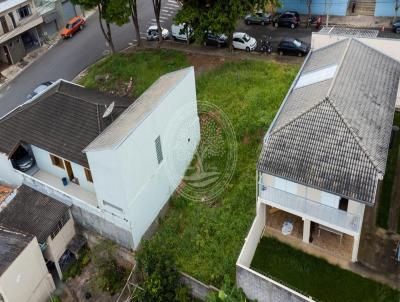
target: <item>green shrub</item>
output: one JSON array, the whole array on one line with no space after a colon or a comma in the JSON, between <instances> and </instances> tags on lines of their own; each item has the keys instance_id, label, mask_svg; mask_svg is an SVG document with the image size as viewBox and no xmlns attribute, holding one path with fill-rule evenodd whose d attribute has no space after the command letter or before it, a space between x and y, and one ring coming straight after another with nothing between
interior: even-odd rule
<instances>
[{"instance_id":1,"label":"green shrub","mask_svg":"<svg viewBox=\"0 0 400 302\"><path fill-rule=\"evenodd\" d=\"M172 253L165 246L146 241L143 244L142 248L138 253L136 258L139 271L141 272L144 279L142 286L143 290L140 295L140 301L147 302L179 302L190 301L187 289L180 283L180 274L176 267L175 260Z\"/></svg>"},{"instance_id":2,"label":"green shrub","mask_svg":"<svg viewBox=\"0 0 400 302\"><path fill-rule=\"evenodd\" d=\"M77 260L69 266L67 270L63 273L63 280L65 281L71 278L73 278L81 274L83 269L87 266L91 259L90 250L86 247L85 247L79 252L79 256Z\"/></svg>"},{"instance_id":3,"label":"green shrub","mask_svg":"<svg viewBox=\"0 0 400 302\"><path fill-rule=\"evenodd\" d=\"M228 278L225 278L225 279L224 283L222 287L217 293L213 293L208 296L207 298L207 302L219 302L223 301L230 302L251 302L246 297L242 290L234 285Z\"/></svg>"}]
</instances>

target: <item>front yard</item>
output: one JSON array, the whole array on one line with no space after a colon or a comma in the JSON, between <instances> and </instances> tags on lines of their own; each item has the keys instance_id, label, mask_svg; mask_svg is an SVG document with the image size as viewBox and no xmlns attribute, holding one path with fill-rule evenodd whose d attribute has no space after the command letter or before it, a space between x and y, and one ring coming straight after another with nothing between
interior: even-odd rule
<instances>
[{"instance_id":1,"label":"front yard","mask_svg":"<svg viewBox=\"0 0 400 302\"><path fill-rule=\"evenodd\" d=\"M263 237L259 244L252 262L251 267L255 270L296 290L301 292L307 296L311 296L319 301L330 302L359 302L357 301L372 302L382 301L389 302L396 302L400 300L400 292L349 271L330 264L324 260L315 257L293 248L270 237Z\"/></svg>"}]
</instances>

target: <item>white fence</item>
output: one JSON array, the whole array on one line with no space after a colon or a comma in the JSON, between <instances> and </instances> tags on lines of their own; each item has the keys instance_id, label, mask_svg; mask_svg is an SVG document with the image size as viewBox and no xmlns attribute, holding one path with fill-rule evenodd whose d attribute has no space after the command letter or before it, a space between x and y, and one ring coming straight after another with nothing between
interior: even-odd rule
<instances>
[{"instance_id":1,"label":"white fence","mask_svg":"<svg viewBox=\"0 0 400 302\"><path fill-rule=\"evenodd\" d=\"M130 227L129 222L121 218L103 210L93 206L86 202L76 197L66 193L35 178L22 172L18 171L22 176L24 184L40 192L53 198L70 206L73 205L87 212L107 221L120 228L130 231Z\"/></svg>"},{"instance_id":2,"label":"white fence","mask_svg":"<svg viewBox=\"0 0 400 302\"><path fill-rule=\"evenodd\" d=\"M248 298L260 302L314 302L314 300L286 286L285 285L255 271L250 268L251 263L258 245L263 234L265 223L265 205L258 203L257 215L247 236L236 264L236 282L238 287L242 288ZM264 256L268 259L268 254Z\"/></svg>"}]
</instances>

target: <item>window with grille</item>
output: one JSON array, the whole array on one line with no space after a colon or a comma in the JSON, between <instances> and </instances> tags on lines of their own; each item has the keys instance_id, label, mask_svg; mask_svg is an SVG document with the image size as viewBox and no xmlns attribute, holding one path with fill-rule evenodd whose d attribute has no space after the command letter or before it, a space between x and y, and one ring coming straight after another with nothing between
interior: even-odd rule
<instances>
[{"instance_id":1,"label":"window with grille","mask_svg":"<svg viewBox=\"0 0 400 302\"><path fill-rule=\"evenodd\" d=\"M20 19L22 19L30 15L31 15L31 10L29 5L26 5L22 7L17 10L20 17Z\"/></svg>"},{"instance_id":2,"label":"window with grille","mask_svg":"<svg viewBox=\"0 0 400 302\"><path fill-rule=\"evenodd\" d=\"M163 155L162 151L161 140L160 136L158 136L155 141L155 145L156 149L157 158L159 165L163 160Z\"/></svg>"},{"instance_id":3,"label":"window with grille","mask_svg":"<svg viewBox=\"0 0 400 302\"><path fill-rule=\"evenodd\" d=\"M69 211L65 213L54 228L50 235L52 240L53 239L54 239L66 223L69 221L70 217Z\"/></svg>"},{"instance_id":4,"label":"window with grille","mask_svg":"<svg viewBox=\"0 0 400 302\"><path fill-rule=\"evenodd\" d=\"M50 154L50 157L53 165L63 169L65 169L63 161L61 158L54 155Z\"/></svg>"}]
</instances>

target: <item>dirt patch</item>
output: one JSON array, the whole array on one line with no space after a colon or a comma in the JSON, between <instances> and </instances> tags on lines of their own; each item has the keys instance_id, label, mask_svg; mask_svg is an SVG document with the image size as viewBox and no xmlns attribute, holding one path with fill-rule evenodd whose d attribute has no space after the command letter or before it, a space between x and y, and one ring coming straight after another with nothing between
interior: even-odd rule
<instances>
[{"instance_id":1,"label":"dirt patch","mask_svg":"<svg viewBox=\"0 0 400 302\"><path fill-rule=\"evenodd\" d=\"M200 75L205 72L212 70L218 67L227 62L238 60L238 58L230 57L215 56L209 55L200 54L192 53L187 53L187 57L190 65L193 65L195 69L196 76Z\"/></svg>"}]
</instances>

